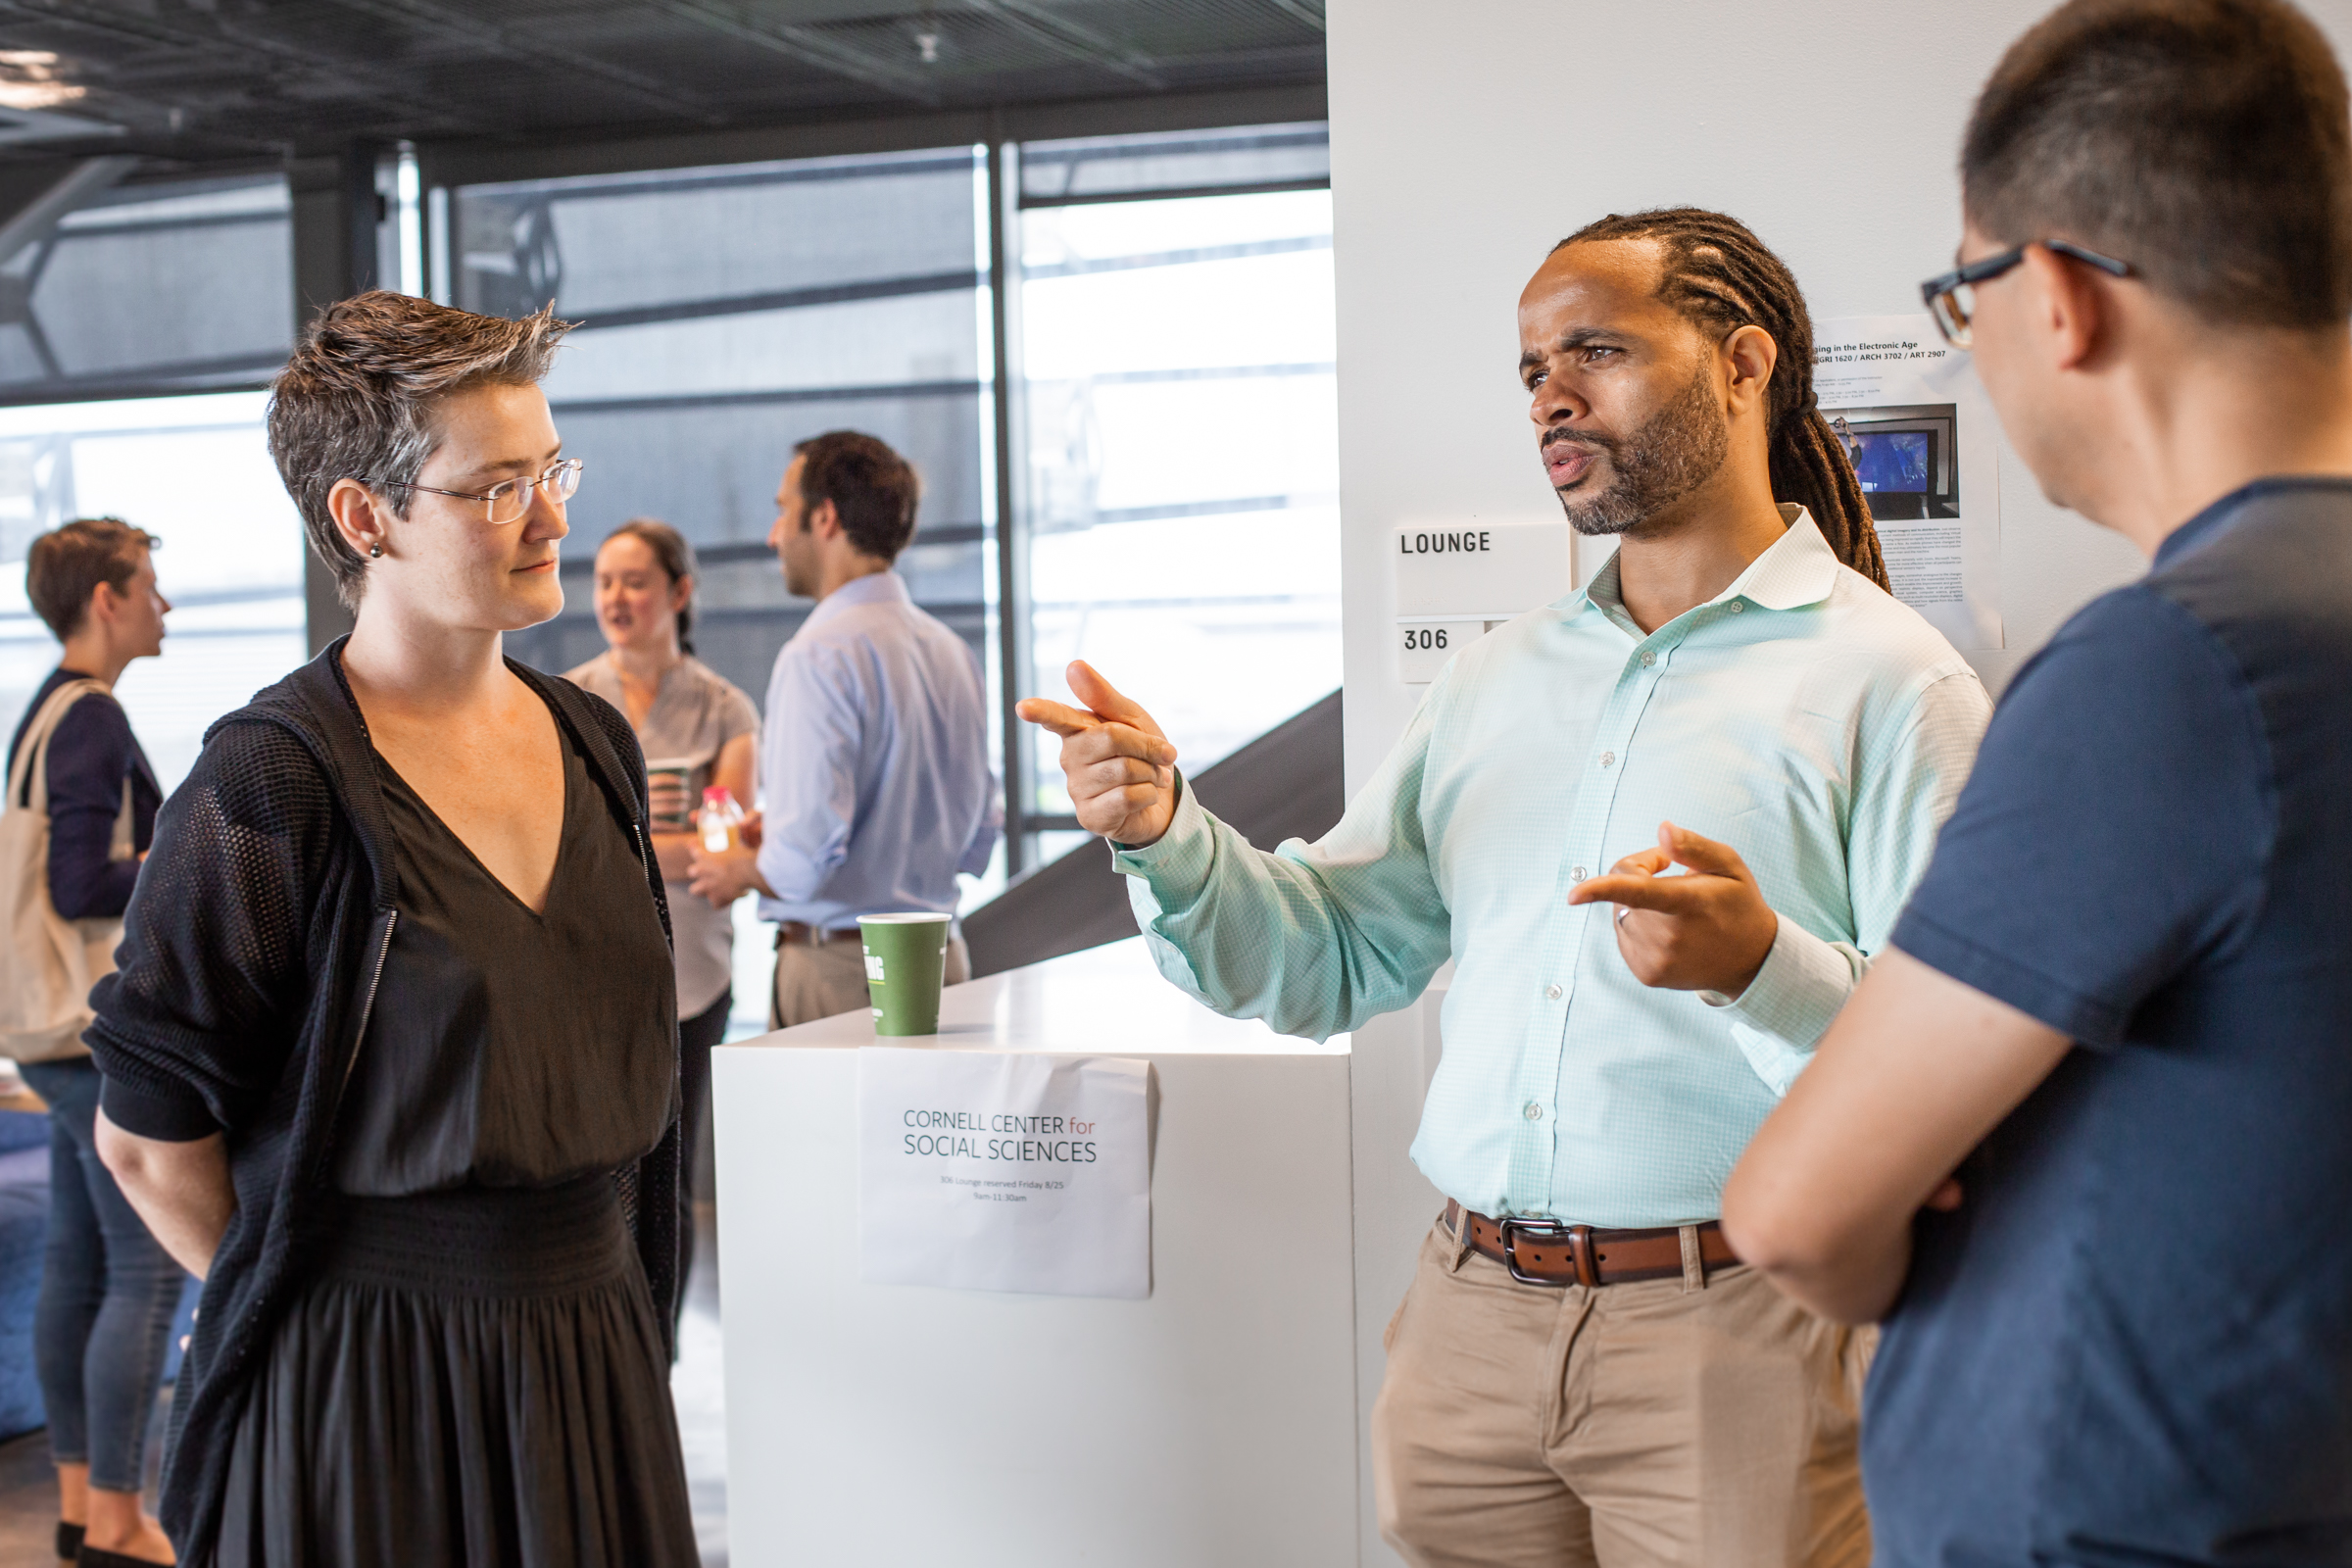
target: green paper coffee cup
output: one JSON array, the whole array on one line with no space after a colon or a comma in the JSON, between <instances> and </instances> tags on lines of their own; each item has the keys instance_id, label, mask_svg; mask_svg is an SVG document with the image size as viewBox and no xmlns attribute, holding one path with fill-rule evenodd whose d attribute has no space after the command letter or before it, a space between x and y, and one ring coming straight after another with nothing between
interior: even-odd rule
<instances>
[{"instance_id":1,"label":"green paper coffee cup","mask_svg":"<svg viewBox=\"0 0 2352 1568\"><path fill-rule=\"evenodd\" d=\"M921 1036L937 1034L950 917L944 913L912 912L859 916L867 980L876 1036Z\"/></svg>"}]
</instances>

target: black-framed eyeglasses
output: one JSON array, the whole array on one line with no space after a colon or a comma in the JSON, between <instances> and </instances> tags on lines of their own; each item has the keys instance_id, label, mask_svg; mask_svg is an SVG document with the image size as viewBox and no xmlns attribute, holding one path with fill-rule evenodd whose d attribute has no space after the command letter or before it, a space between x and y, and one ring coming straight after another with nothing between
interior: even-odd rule
<instances>
[{"instance_id":1,"label":"black-framed eyeglasses","mask_svg":"<svg viewBox=\"0 0 2352 1568\"><path fill-rule=\"evenodd\" d=\"M2034 243L2121 278L2132 275L2132 266L2065 240L2049 239L2030 242L1959 268L1921 284L1921 294L1944 338L1954 347L1969 349L1973 341L1974 285L2002 275L2018 266Z\"/></svg>"},{"instance_id":2,"label":"black-framed eyeglasses","mask_svg":"<svg viewBox=\"0 0 2352 1568\"><path fill-rule=\"evenodd\" d=\"M543 487L550 501L561 507L577 491L584 460L567 459L558 462L538 475L509 480L482 493L460 492L408 482L384 480L363 480L367 484L402 488L485 503L487 522L497 526L517 521L529 511L533 491Z\"/></svg>"}]
</instances>

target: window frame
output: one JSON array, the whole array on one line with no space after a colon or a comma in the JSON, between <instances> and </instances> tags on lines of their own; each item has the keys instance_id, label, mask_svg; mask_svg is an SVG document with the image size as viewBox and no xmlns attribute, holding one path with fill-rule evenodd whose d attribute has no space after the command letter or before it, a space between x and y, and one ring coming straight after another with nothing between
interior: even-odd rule
<instances>
[{"instance_id":1,"label":"window frame","mask_svg":"<svg viewBox=\"0 0 2352 1568\"><path fill-rule=\"evenodd\" d=\"M1077 830L1075 817L1035 811L1034 753L1013 710L1030 659L1030 629L1018 262L1022 212L1070 206L1330 187L1329 176L1025 196L1019 172L1023 144L1123 136L1180 137L1258 129L1285 135L1329 127L1325 89L1318 84L963 111L757 130L534 145L485 141L356 146L332 158L296 159L286 166L291 202L292 314L297 331L318 299L395 285L448 303L453 293L450 221L454 193L460 186L706 168L723 165L965 148L981 150L988 220L986 272L977 279L989 312L981 448L993 470L982 482L994 514L989 638L999 696L1000 764L1006 804L1005 865L1008 881L1038 864L1037 835ZM270 373L199 387L129 382L54 394L0 392L0 406L183 395L268 386ZM310 574L308 642L315 651L349 625L316 568Z\"/></svg>"}]
</instances>

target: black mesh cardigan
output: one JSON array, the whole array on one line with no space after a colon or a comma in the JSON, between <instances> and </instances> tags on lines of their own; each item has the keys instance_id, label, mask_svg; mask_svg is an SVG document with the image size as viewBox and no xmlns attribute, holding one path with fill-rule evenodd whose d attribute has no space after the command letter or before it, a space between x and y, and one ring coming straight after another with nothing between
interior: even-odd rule
<instances>
[{"instance_id":1,"label":"black mesh cardigan","mask_svg":"<svg viewBox=\"0 0 2352 1568\"><path fill-rule=\"evenodd\" d=\"M254 1376L321 1239L331 1235L337 1201L328 1162L333 1127L391 935L396 895L394 843L362 717L340 671L341 641L212 727L193 770L165 805L126 917L119 970L96 986L87 1042L123 1124L175 1125L190 1137L224 1128L237 1207L212 1265L174 1402L161 1516L184 1565L211 1562L230 1435ZM600 698L511 662L577 740L614 813L637 843L665 933L669 925L662 879L648 847L643 758L626 718ZM671 1332L677 1266L678 1130L675 1119L654 1153L615 1176L665 1339Z\"/></svg>"}]
</instances>

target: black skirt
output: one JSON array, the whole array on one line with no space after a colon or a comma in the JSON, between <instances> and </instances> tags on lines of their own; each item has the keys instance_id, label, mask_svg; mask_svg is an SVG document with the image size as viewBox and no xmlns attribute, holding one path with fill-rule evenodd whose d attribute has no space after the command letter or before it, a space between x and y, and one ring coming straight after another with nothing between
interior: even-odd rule
<instances>
[{"instance_id":1,"label":"black skirt","mask_svg":"<svg viewBox=\"0 0 2352 1568\"><path fill-rule=\"evenodd\" d=\"M662 1337L611 1176L593 1176L546 1190L472 1189L397 1199L347 1200L324 1261L282 1321L233 1435L216 1559L219 1568L409 1568L421 1563L536 1568L692 1568L699 1562Z\"/></svg>"}]
</instances>

